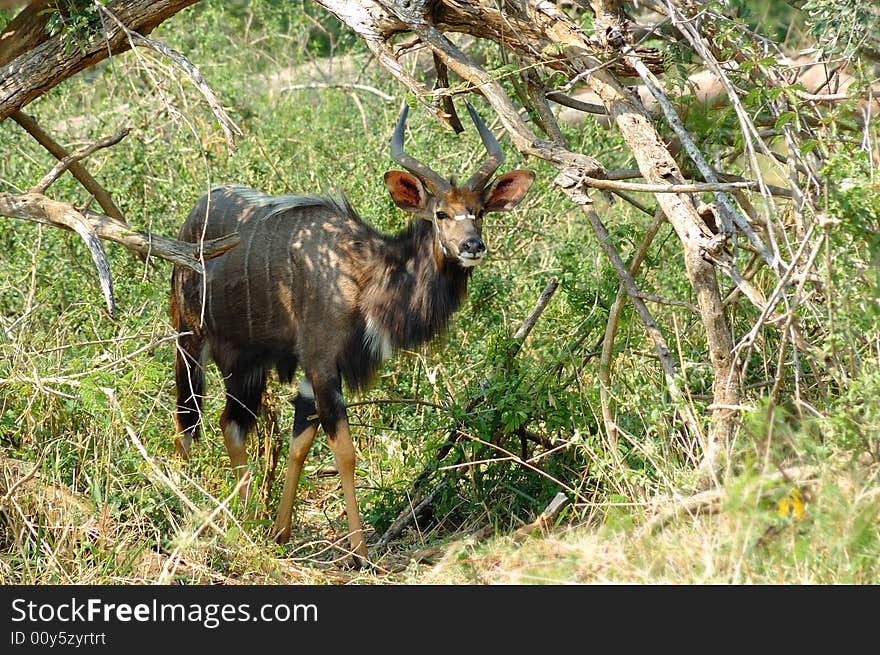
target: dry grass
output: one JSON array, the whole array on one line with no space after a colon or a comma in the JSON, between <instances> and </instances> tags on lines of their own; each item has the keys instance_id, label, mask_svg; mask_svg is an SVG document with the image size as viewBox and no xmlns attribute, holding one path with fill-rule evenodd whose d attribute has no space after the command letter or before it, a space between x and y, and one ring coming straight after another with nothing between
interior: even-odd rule
<instances>
[{"instance_id":1,"label":"dry grass","mask_svg":"<svg viewBox=\"0 0 880 655\"><path fill-rule=\"evenodd\" d=\"M0 583L177 584L841 584L877 584L880 578L876 525L880 524L880 465L866 462L830 465L797 481L777 474L733 479L715 493L657 500L640 513L606 513L604 520L586 526L565 521L548 533L523 539L486 529L452 535L405 533L387 553L377 554L372 570L352 571L344 554L344 519L326 520L317 508L328 505L328 494L336 494L336 481L313 488L302 500L301 520L295 528L295 543L282 550L271 543L261 525L243 527L221 502L190 519L164 547L157 544L154 526L145 521L120 522L82 496L35 471L32 464L2 456L2 479Z\"/></svg>"}]
</instances>

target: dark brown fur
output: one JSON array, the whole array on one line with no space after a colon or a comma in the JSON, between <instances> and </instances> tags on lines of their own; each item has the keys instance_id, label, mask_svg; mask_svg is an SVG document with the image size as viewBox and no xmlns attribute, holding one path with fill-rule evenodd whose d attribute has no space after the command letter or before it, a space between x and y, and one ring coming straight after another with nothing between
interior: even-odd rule
<instances>
[{"instance_id":1,"label":"dark brown fur","mask_svg":"<svg viewBox=\"0 0 880 655\"><path fill-rule=\"evenodd\" d=\"M206 344L224 377L231 404L225 413L247 431L253 424L268 372L275 367L282 381L290 382L299 363L320 369L329 377L336 371L351 389L367 387L381 359L364 341L368 315L386 332L395 348L424 344L444 328L464 297L471 270L451 262L438 268L434 232L431 221L418 221L399 234L385 237L359 219L347 203L323 199L302 200L306 204L275 212L273 206L253 207L242 196L243 189L222 186L200 200L180 231L180 240L194 241L239 231L241 245L207 264L207 286L201 275L180 266L173 273L172 316L176 330L194 333L180 338L176 376L178 392L178 425L181 432L197 439L203 381L200 353ZM320 326L320 339L314 339L311 326ZM306 242L294 253L290 253L291 243Z\"/></svg>"}]
</instances>

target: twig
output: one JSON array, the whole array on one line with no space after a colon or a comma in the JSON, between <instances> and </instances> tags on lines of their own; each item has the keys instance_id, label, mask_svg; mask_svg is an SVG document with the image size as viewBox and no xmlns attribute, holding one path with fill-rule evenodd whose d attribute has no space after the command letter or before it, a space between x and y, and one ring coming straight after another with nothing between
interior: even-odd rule
<instances>
[{"instance_id":1,"label":"twig","mask_svg":"<svg viewBox=\"0 0 880 655\"><path fill-rule=\"evenodd\" d=\"M563 133L558 124L555 116L550 107L544 86L539 80L534 70L530 69L526 69L523 73L526 83L526 91L544 128L545 133L558 144L564 147L568 147Z\"/></svg>"},{"instance_id":2,"label":"twig","mask_svg":"<svg viewBox=\"0 0 880 655\"><path fill-rule=\"evenodd\" d=\"M123 215L112 199L110 195L88 172L80 162L74 160L67 169L98 202L106 215L112 218L122 219ZM69 156L69 153L35 122L33 118L21 111L17 111L10 116L41 145L58 160L62 160Z\"/></svg>"},{"instance_id":3,"label":"twig","mask_svg":"<svg viewBox=\"0 0 880 655\"><path fill-rule=\"evenodd\" d=\"M642 299L641 294L632 275L622 260L598 214L594 210L584 208L584 212L599 240L601 246L616 272L621 283L654 344L655 349L662 367L670 395L677 408L682 412L686 427L692 438L703 444L699 425L678 386L676 379L676 364L661 332L655 320Z\"/></svg>"},{"instance_id":4,"label":"twig","mask_svg":"<svg viewBox=\"0 0 880 655\"><path fill-rule=\"evenodd\" d=\"M449 90L448 68L446 65L436 53L432 53L432 57L436 73L436 79L434 84L433 91L436 95L442 93L440 97L443 108L449 118L450 125L455 133L462 133L464 128L455 108L452 95L444 92Z\"/></svg>"},{"instance_id":5,"label":"twig","mask_svg":"<svg viewBox=\"0 0 880 655\"><path fill-rule=\"evenodd\" d=\"M583 183L591 187L603 190L616 190L649 193L691 193L714 192L730 192L738 190L760 190L760 182L748 180L732 182L714 182L683 184L656 184L634 183L605 179L600 179L584 176L582 179ZM791 191L780 187L773 188L773 194L783 197L792 197Z\"/></svg>"},{"instance_id":6,"label":"twig","mask_svg":"<svg viewBox=\"0 0 880 655\"><path fill-rule=\"evenodd\" d=\"M241 487L252 482L247 476L243 476L229 495L212 510L192 533L184 537L182 543L178 543L166 562L156 584L167 584L174 576L180 562L180 552L194 542L205 528L210 526L216 529L216 525L212 521L222 512L229 514L228 506L230 502L238 496Z\"/></svg>"},{"instance_id":7,"label":"twig","mask_svg":"<svg viewBox=\"0 0 880 655\"><path fill-rule=\"evenodd\" d=\"M397 538L409 524L415 521L429 507L440 492L444 490L448 483L444 480L414 506L410 502L410 507L399 515L386 530L375 546L376 550L383 550L388 547L391 541Z\"/></svg>"},{"instance_id":8,"label":"twig","mask_svg":"<svg viewBox=\"0 0 880 655\"><path fill-rule=\"evenodd\" d=\"M678 137L690 158L710 185L719 183L715 173L681 122L675 109L662 89L661 84L634 52L627 47L626 59L635 69L648 89L660 106L668 123ZM716 201L721 209L720 214L722 233L732 236L734 232L734 225L746 235L750 242L762 256L770 268L778 274L782 274L784 269L781 261L770 253L729 198L721 191L728 191L738 188L745 188L736 183L727 183L716 188L709 187L704 190L715 192Z\"/></svg>"},{"instance_id":9,"label":"twig","mask_svg":"<svg viewBox=\"0 0 880 655\"><path fill-rule=\"evenodd\" d=\"M419 399L402 398L398 399L382 399L358 401L345 404L348 409L355 407L369 405L400 404L404 404L419 405L433 408L444 411L449 411L449 407L426 401Z\"/></svg>"},{"instance_id":10,"label":"twig","mask_svg":"<svg viewBox=\"0 0 880 655\"><path fill-rule=\"evenodd\" d=\"M340 89L348 91L358 90L374 94L386 102L390 102L395 101L393 97L371 86L354 83L310 83L306 84L296 84L282 87L280 91L304 90L315 89Z\"/></svg>"},{"instance_id":11,"label":"twig","mask_svg":"<svg viewBox=\"0 0 880 655\"><path fill-rule=\"evenodd\" d=\"M655 295L643 292L639 292L639 297L644 300L655 303L686 308L694 312L699 313L700 311L699 307L695 304L684 301L679 301L665 298Z\"/></svg>"},{"instance_id":12,"label":"twig","mask_svg":"<svg viewBox=\"0 0 880 655\"><path fill-rule=\"evenodd\" d=\"M743 189L752 190L766 188L773 195L784 197L791 197L792 193L789 189L752 180L747 179L737 175L715 171L718 182L725 183L749 183L753 186L745 186L738 188L732 188L731 192L739 198L738 194L742 194ZM642 177L642 172L638 169L614 169L605 171L604 180L622 180ZM710 185L705 179L699 175L690 175L684 174L685 179L694 178Z\"/></svg>"},{"instance_id":13,"label":"twig","mask_svg":"<svg viewBox=\"0 0 880 655\"><path fill-rule=\"evenodd\" d=\"M619 197L629 204L633 206L641 212L650 216L654 216L654 212L647 206L623 192L618 190L612 190L611 193Z\"/></svg>"},{"instance_id":14,"label":"twig","mask_svg":"<svg viewBox=\"0 0 880 655\"><path fill-rule=\"evenodd\" d=\"M58 178L74 164L86 158L99 149L109 147L116 144L129 134L131 128L127 127L120 130L115 134L104 138L94 143L77 150L61 159L35 186L31 188L30 193L43 194L51 184L55 182Z\"/></svg>"},{"instance_id":15,"label":"twig","mask_svg":"<svg viewBox=\"0 0 880 655\"><path fill-rule=\"evenodd\" d=\"M103 3L97 2L96 6L115 22L120 29L126 34L134 50L135 44L143 45L170 59L181 69L186 73L196 88L205 99L223 131L229 152L233 154L236 150L235 138L244 134L222 107L220 101L205 80L197 67L181 53L158 41L151 39L131 30L108 8Z\"/></svg>"},{"instance_id":16,"label":"twig","mask_svg":"<svg viewBox=\"0 0 880 655\"><path fill-rule=\"evenodd\" d=\"M0 508L10 502L16 490L23 485L36 476L49 449L47 445L41 452L37 460L34 464L30 471L10 485L3 497L0 500Z\"/></svg>"},{"instance_id":17,"label":"twig","mask_svg":"<svg viewBox=\"0 0 880 655\"><path fill-rule=\"evenodd\" d=\"M470 440L474 442L503 453L505 457L493 457L465 462L459 462L444 466L439 470L448 471L461 470L479 465L506 461L513 462L536 473L554 483L561 488L567 491L579 500L584 499L578 491L540 468L532 463L548 453L542 453L529 459L524 459L497 444L471 436ZM555 448L552 452L566 448L568 444L564 442Z\"/></svg>"},{"instance_id":18,"label":"twig","mask_svg":"<svg viewBox=\"0 0 880 655\"><path fill-rule=\"evenodd\" d=\"M558 281L554 276L548 282L538 299L532 310L523 322L513 337L514 341L517 345L514 355L520 349L526 338L536 324L538 319L545 309L553 295L558 288Z\"/></svg>"},{"instance_id":19,"label":"twig","mask_svg":"<svg viewBox=\"0 0 880 655\"><path fill-rule=\"evenodd\" d=\"M789 267L780 278L770 297L762 308L757 305L763 311L750 330L735 346L734 353L738 353L742 348L751 348L754 344L758 334L776 308L789 284L789 280L796 272L796 265L805 251L816 224L810 224L807 233L802 240L801 244ZM813 262L823 241L820 240L808 257L808 261Z\"/></svg>"}]
</instances>

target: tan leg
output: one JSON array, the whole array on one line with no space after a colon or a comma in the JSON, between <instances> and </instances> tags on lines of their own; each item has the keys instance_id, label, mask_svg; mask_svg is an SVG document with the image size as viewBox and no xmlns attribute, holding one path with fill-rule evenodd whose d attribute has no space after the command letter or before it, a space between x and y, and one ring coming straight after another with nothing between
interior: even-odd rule
<instances>
[{"instance_id":1,"label":"tan leg","mask_svg":"<svg viewBox=\"0 0 880 655\"><path fill-rule=\"evenodd\" d=\"M292 515L298 485L304 462L315 438L318 426L315 424L308 427L298 435L292 438L289 447L289 457L282 496L272 533L276 542L282 545L290 540Z\"/></svg>"},{"instance_id":2,"label":"tan leg","mask_svg":"<svg viewBox=\"0 0 880 655\"><path fill-rule=\"evenodd\" d=\"M253 518L253 512L250 508L250 503L252 488L252 477L248 467L245 436L235 421L223 421L222 429L224 437L224 443L233 469L236 473L240 484L239 493L242 504L246 508L248 518Z\"/></svg>"},{"instance_id":3,"label":"tan leg","mask_svg":"<svg viewBox=\"0 0 880 655\"><path fill-rule=\"evenodd\" d=\"M347 420L343 419L337 423L335 434L330 437L329 441L340 476L344 495L345 504L349 525L349 533L352 551L364 562L368 561L368 553L355 492L354 476L355 468L355 453Z\"/></svg>"},{"instance_id":4,"label":"tan leg","mask_svg":"<svg viewBox=\"0 0 880 655\"><path fill-rule=\"evenodd\" d=\"M175 453L184 460L188 460L188 456L191 448L192 438L187 435L181 435L174 439Z\"/></svg>"}]
</instances>

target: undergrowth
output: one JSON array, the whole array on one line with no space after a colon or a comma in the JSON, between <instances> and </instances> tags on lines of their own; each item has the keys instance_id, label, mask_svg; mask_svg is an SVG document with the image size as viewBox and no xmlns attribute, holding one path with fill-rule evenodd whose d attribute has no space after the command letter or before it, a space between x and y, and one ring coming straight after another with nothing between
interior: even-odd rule
<instances>
[{"instance_id":1,"label":"undergrowth","mask_svg":"<svg viewBox=\"0 0 880 655\"><path fill-rule=\"evenodd\" d=\"M506 167L536 170L537 184L516 212L488 217L484 230L491 257L473 276L468 299L445 335L420 352L402 352L383 366L371 391L348 399L358 453L357 479L363 513L375 540L427 492L436 492L431 508L392 540L372 571L352 572L344 567L344 511L329 447L317 439L301 483L291 546L279 547L269 537L285 465L293 389L270 382L264 414L249 444L257 493L250 521L238 503L217 422L223 404L221 379L213 368L207 380L206 433L186 464L172 455L174 337L168 314L170 264L143 260L107 243L119 315L107 316L87 249L69 233L4 218L0 241L0 447L0 581L26 583L254 582L259 583L559 583L566 582L877 583L880 579L878 531L880 434L880 335L877 328L880 191L869 155L840 147L828 168L826 247L817 255L824 278L797 316L823 357L797 363L798 377L777 378L778 336L766 329L750 353L742 428L715 477L695 468L699 446L686 435L645 332L628 304L622 312L614 345L612 395L621 439L608 441L601 420L598 363L606 324L620 284L583 217L551 185L555 173L543 162L523 160L505 141ZM201 2L163 25L154 35L197 63L244 133L233 156L201 98L168 64L147 53L119 55L55 89L27 107L40 124L72 149L131 124L132 132L120 146L95 153L87 163L135 227L173 237L191 206L211 185L235 181L272 193L343 191L364 218L386 232L401 229L408 218L394 207L380 180L391 164L387 144L403 93L338 22L308 3ZM640 279L644 292L679 301L656 314L681 366L681 383L697 415L706 416L711 397L711 372L675 234L664 225L644 263ZM467 175L484 155L473 129L453 136L419 111L411 112L406 149L447 175ZM29 136L8 120L0 130L0 191L23 192L54 164ZM631 257L652 218L624 202L596 201L624 257ZM591 120L564 128L569 141L597 154L608 168L632 166L618 136ZM561 285L520 350L512 337L552 277ZM571 501L547 533L528 527L560 491ZM86 193L67 175L50 188L51 196L82 204ZM752 325L754 310L733 300L733 324ZM334 82L357 82L373 90L342 90Z\"/></svg>"}]
</instances>

